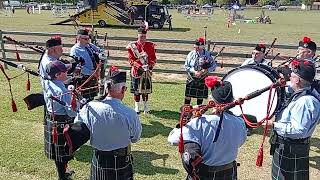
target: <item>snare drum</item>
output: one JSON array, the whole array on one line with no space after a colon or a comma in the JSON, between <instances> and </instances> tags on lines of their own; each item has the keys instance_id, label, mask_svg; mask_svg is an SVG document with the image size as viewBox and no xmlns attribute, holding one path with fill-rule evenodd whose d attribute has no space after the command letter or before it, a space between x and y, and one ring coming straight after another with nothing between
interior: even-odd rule
<instances>
[{"instance_id":1,"label":"snare drum","mask_svg":"<svg viewBox=\"0 0 320 180\"><path fill-rule=\"evenodd\" d=\"M277 81L280 77L278 73L271 67L263 64L259 64L257 65L247 65L236 68L227 73L223 78L224 81L228 81L232 84L234 99L243 98L250 93L255 91L266 87ZM242 106L244 114L252 115L256 117L258 122L262 120L266 117L267 111L268 101L269 95L269 91L266 91L259 96L244 102ZM274 115L275 111L279 109L282 103L284 103L285 93L285 88L277 88L272 90L272 94L270 103L272 104L271 109L269 116L271 117ZM239 106L229 109L236 115L241 115L241 110ZM272 103L272 98L275 90L276 91L274 99Z\"/></svg>"}]
</instances>

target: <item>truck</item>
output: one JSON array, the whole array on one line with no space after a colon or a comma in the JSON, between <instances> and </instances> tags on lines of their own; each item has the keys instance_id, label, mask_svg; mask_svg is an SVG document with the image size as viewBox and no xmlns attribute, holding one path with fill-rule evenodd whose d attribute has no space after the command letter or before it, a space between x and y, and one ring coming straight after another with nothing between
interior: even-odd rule
<instances>
[{"instance_id":1,"label":"truck","mask_svg":"<svg viewBox=\"0 0 320 180\"><path fill-rule=\"evenodd\" d=\"M80 12L74 15L70 16L70 18L66 20L54 24L64 24L71 21L75 21L79 24L89 24L98 25L101 27L105 27L109 25L114 26L120 25L121 26L131 26L136 27L141 26L147 22L152 27L156 29L160 29L164 27L164 25L168 24L171 30L171 17L166 6L157 1L151 0L104 0L103 2L99 2L95 8L87 8Z\"/></svg>"}]
</instances>

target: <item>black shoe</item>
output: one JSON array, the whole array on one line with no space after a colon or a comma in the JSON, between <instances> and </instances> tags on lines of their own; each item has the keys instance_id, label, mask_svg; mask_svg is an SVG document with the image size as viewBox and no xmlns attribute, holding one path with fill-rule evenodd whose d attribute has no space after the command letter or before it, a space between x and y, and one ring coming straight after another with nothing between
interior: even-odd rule
<instances>
[{"instance_id":1,"label":"black shoe","mask_svg":"<svg viewBox=\"0 0 320 180\"><path fill-rule=\"evenodd\" d=\"M72 180L72 175L76 172L72 170L67 169L69 170L66 170L65 177L66 180Z\"/></svg>"}]
</instances>

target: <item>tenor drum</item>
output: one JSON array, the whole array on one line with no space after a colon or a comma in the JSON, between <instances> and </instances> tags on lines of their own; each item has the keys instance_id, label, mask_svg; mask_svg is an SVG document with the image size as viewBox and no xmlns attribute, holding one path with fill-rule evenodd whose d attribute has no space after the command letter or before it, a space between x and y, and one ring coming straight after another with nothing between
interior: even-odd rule
<instances>
[{"instance_id":1,"label":"tenor drum","mask_svg":"<svg viewBox=\"0 0 320 180\"><path fill-rule=\"evenodd\" d=\"M229 81L232 85L233 94L235 99L242 98L251 93L255 91L266 87L277 81L280 77L278 73L273 69L266 65L260 64L258 65L247 65L236 68L227 73L223 78L224 81ZM267 111L268 101L269 95L269 91L266 91L259 96L244 102L242 106L244 114L255 116L258 122L262 120L266 117ZM285 95L285 88L280 88L272 89L271 103L272 102L272 98L275 90L275 96L272 104L270 113L270 117L272 117L277 109L279 109L281 105L284 101ZM236 115L241 115L241 110L239 106L229 109Z\"/></svg>"}]
</instances>

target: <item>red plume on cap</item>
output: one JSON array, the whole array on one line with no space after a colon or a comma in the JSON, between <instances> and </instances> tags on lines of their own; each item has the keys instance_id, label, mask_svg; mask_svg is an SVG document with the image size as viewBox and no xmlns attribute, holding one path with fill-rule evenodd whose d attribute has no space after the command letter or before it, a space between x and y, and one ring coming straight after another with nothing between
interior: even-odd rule
<instances>
[{"instance_id":1,"label":"red plume on cap","mask_svg":"<svg viewBox=\"0 0 320 180\"><path fill-rule=\"evenodd\" d=\"M57 35L54 36L50 39L61 40L61 36Z\"/></svg>"},{"instance_id":2,"label":"red plume on cap","mask_svg":"<svg viewBox=\"0 0 320 180\"><path fill-rule=\"evenodd\" d=\"M304 37L303 38L303 43L307 43L311 42L311 38L310 38L306 36Z\"/></svg>"},{"instance_id":3,"label":"red plume on cap","mask_svg":"<svg viewBox=\"0 0 320 180\"><path fill-rule=\"evenodd\" d=\"M297 60L293 60L291 63L294 68L300 67L299 66L300 62Z\"/></svg>"},{"instance_id":4,"label":"red plume on cap","mask_svg":"<svg viewBox=\"0 0 320 180\"><path fill-rule=\"evenodd\" d=\"M204 37L200 37L196 40L199 42L204 43L205 42L205 38Z\"/></svg>"},{"instance_id":5,"label":"red plume on cap","mask_svg":"<svg viewBox=\"0 0 320 180\"><path fill-rule=\"evenodd\" d=\"M88 32L91 32L92 31L91 27L85 27L84 30Z\"/></svg>"},{"instance_id":6,"label":"red plume on cap","mask_svg":"<svg viewBox=\"0 0 320 180\"><path fill-rule=\"evenodd\" d=\"M259 44L258 46L261 48L266 48L265 44Z\"/></svg>"},{"instance_id":7,"label":"red plume on cap","mask_svg":"<svg viewBox=\"0 0 320 180\"><path fill-rule=\"evenodd\" d=\"M218 77L216 76L209 76L205 78L205 84L208 88L212 88L217 84L220 82Z\"/></svg>"}]
</instances>

